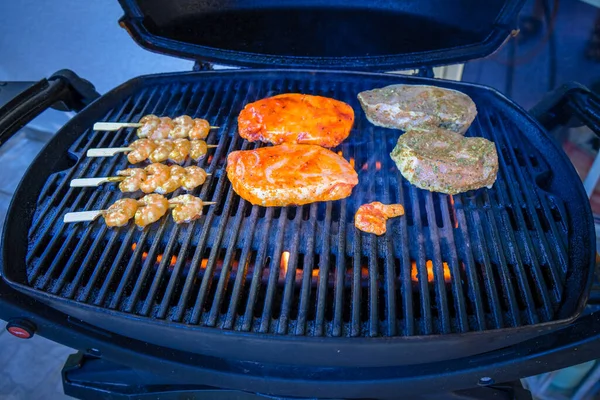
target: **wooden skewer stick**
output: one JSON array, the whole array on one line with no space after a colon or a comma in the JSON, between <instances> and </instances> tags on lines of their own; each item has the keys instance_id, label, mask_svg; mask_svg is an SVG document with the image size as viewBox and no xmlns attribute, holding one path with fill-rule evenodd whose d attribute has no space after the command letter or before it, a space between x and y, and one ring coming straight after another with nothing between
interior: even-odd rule
<instances>
[{"instance_id":1,"label":"wooden skewer stick","mask_svg":"<svg viewBox=\"0 0 600 400\"><path fill-rule=\"evenodd\" d=\"M77 178L70 181L70 187L96 187L102 184L107 183L111 183L120 182L129 177L127 176L115 176L111 177L86 178ZM210 176L213 174L208 173L205 175Z\"/></svg>"},{"instance_id":2,"label":"wooden skewer stick","mask_svg":"<svg viewBox=\"0 0 600 400\"><path fill-rule=\"evenodd\" d=\"M63 218L63 222L66 223L89 222L93 221L108 211L109 210L92 210L94 211L71 212L65 214ZM179 202L173 202L169 201L169 207L172 208L184 203ZM217 204L216 202L203 202L203 206L207 206ZM146 206L146 204L141 204L140 207Z\"/></svg>"},{"instance_id":3,"label":"wooden skewer stick","mask_svg":"<svg viewBox=\"0 0 600 400\"><path fill-rule=\"evenodd\" d=\"M93 125L93 130L98 131L116 131L122 128L129 128L127 127L138 128L144 124L138 123L116 122L98 122ZM210 129L216 129L221 128L218 126L210 126Z\"/></svg>"},{"instance_id":4,"label":"wooden skewer stick","mask_svg":"<svg viewBox=\"0 0 600 400\"><path fill-rule=\"evenodd\" d=\"M117 147L115 148L94 148L90 149L86 152L87 157L110 157L123 152L129 152L134 150L134 148L128 147ZM219 145L207 145L207 148L217 148Z\"/></svg>"}]
</instances>

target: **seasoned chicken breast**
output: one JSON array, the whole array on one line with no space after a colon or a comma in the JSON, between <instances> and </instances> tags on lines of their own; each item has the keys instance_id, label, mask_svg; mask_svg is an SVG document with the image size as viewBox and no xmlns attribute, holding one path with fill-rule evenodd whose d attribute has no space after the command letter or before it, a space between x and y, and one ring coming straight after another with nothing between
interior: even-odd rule
<instances>
[{"instance_id":1,"label":"seasoned chicken breast","mask_svg":"<svg viewBox=\"0 0 600 400\"><path fill-rule=\"evenodd\" d=\"M302 94L288 93L266 98L246 105L238 117L238 127L240 136L252 142L259 141L276 144L288 143L311 144L330 148L338 145L348 137L354 121L354 111L349 105L343 102L329 98Z\"/></svg>"},{"instance_id":2,"label":"seasoned chicken breast","mask_svg":"<svg viewBox=\"0 0 600 400\"><path fill-rule=\"evenodd\" d=\"M313 145L284 144L277 146L260 148L255 150L235 151L228 155L226 171L233 188L238 195L255 205L274 206L301 205L321 201L329 201L341 199L350 196L353 187L358 183L358 175L347 161L332 151Z\"/></svg>"},{"instance_id":3,"label":"seasoned chicken breast","mask_svg":"<svg viewBox=\"0 0 600 400\"><path fill-rule=\"evenodd\" d=\"M399 137L397 144L391 154L391 158L395 161L401 173L409 182L422 189L449 194L455 194L484 187L491 187L496 179L499 165L497 151L494 143L484 138L478 137L464 137L452 131L438 129L430 131L409 131Z\"/></svg>"},{"instance_id":4,"label":"seasoned chicken breast","mask_svg":"<svg viewBox=\"0 0 600 400\"><path fill-rule=\"evenodd\" d=\"M463 93L453 90L424 85L403 85L399 84L362 92L358 94L359 101L369 121L375 125L390 128L395 128L403 130L429 130L439 128L445 129L464 134L473 121L477 114L476 106L470 97Z\"/></svg>"}]
</instances>

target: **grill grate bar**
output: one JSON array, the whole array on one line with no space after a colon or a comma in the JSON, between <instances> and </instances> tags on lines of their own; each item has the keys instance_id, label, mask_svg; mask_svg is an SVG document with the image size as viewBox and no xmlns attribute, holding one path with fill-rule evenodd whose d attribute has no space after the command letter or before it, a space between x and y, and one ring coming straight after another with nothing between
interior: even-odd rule
<instances>
[{"instance_id":1,"label":"grill grate bar","mask_svg":"<svg viewBox=\"0 0 600 400\"><path fill-rule=\"evenodd\" d=\"M399 219L400 233L402 239L400 251L401 256L400 265L401 290L403 306L404 330L404 334L410 336L414 334L415 330L413 302L413 288L411 275L412 269L412 265L410 259L410 252L404 249L410 249L409 240L409 230L407 217L405 216ZM397 184L397 195L400 203L406 206L410 201L405 193L402 183L402 177L399 170L395 169L395 176Z\"/></svg>"},{"instance_id":2,"label":"grill grate bar","mask_svg":"<svg viewBox=\"0 0 600 400\"><path fill-rule=\"evenodd\" d=\"M562 297L562 292L563 288L560 282L563 277L563 272L557 264L562 265L567 265L566 253L564 240L557 239L557 229L556 224L552 216L547 202L543 195L538 195L537 190L528 190L523 192L528 209L529 209L537 237L543 246L533 246L534 260L544 259L550 271L552 292L555 301L559 301ZM546 215L546 219L551 230L552 246L548 245L547 237L542 227L537 212L532 211L539 209L540 204ZM535 184L534 182L528 183L521 168L515 168L518 181L521 186ZM523 160L529 176L535 176L529 156L525 155L519 159ZM538 279L543 279L540 269L541 267L538 263L534 261L534 269ZM505 143L506 148L508 148L512 158L518 160L514 147ZM548 307L548 320L552 317L551 307ZM543 286L542 290L543 292L542 296L546 296L547 287ZM502 120L499 118L498 123L504 128ZM550 251L543 251L548 248ZM520 143L522 139L518 139ZM558 259L558 263L554 261ZM546 304L550 304L549 300Z\"/></svg>"},{"instance_id":3,"label":"grill grate bar","mask_svg":"<svg viewBox=\"0 0 600 400\"><path fill-rule=\"evenodd\" d=\"M217 262L217 255L219 254L221 242L224 236L226 224L222 222L219 226L217 235L211 248L206 266L203 273L201 283L196 301L194 305L190 319L190 323L195 324L200 323L200 318L202 314L205 301L211 286L214 272ZM223 208L222 216L229 215L231 206L233 202L233 192L229 191L226 197L225 204ZM215 193L218 193L217 198L222 198L226 187L225 180L225 174L222 174L219 178L217 189ZM208 215L215 216L215 208L211 208ZM245 149L245 145L241 148Z\"/></svg>"},{"instance_id":4,"label":"grill grate bar","mask_svg":"<svg viewBox=\"0 0 600 400\"><path fill-rule=\"evenodd\" d=\"M456 323L458 332L468 332L469 326L467 315L467 306L462 287L462 282L454 233L458 228L458 224L454 224L450 217L450 212L456 213L455 206L450 211L449 202L452 196L443 196L445 201L441 201L441 208L443 216L444 225L442 242L447 248L448 259L447 260L451 278L451 291L453 295L456 318Z\"/></svg>"},{"instance_id":5,"label":"grill grate bar","mask_svg":"<svg viewBox=\"0 0 600 400\"><path fill-rule=\"evenodd\" d=\"M481 292L477 276L477 269L472 251L473 246L470 239L470 231L467 222L467 211L465 209L465 194L454 195L456 212L458 222L461 227L463 249L462 253L462 257L468 281L468 296L475 309L476 323L475 330L482 330L486 329L485 314Z\"/></svg>"},{"instance_id":6,"label":"grill grate bar","mask_svg":"<svg viewBox=\"0 0 600 400\"><path fill-rule=\"evenodd\" d=\"M515 250L524 239L520 236L518 242L511 227L511 222L507 220L509 217L505 214L502 219L504 229L500 230L511 245L509 249L512 259L511 261L513 265L520 293L524 302L529 323L538 323L539 319L534 304L533 296L524 268L520 253ZM500 196L502 204L512 204L508 199L512 198L515 204L520 204L513 191L514 189L510 184L508 192L506 188L508 180L506 174L511 171L507 166L503 152L498 152L499 166L498 176L496 185L498 185L496 189ZM519 232L523 232L526 228L522 215L517 211L518 218L517 221ZM493 128L490 124L486 119L488 132L493 132ZM483 130L481 126L481 116L476 122L481 130ZM496 138L498 144L501 144L500 138Z\"/></svg>"},{"instance_id":7,"label":"grill grate bar","mask_svg":"<svg viewBox=\"0 0 600 400\"><path fill-rule=\"evenodd\" d=\"M326 302L327 284L329 272L330 260L330 242L331 232L330 234L332 211L332 205L331 201L326 203L325 217L323 225L323 232L322 236L324 239L321 245L321 249L319 255L319 265L317 265L319 272L318 278L316 311L315 326L315 336L323 336L325 333L325 326L324 328Z\"/></svg>"},{"instance_id":8,"label":"grill grate bar","mask_svg":"<svg viewBox=\"0 0 600 400\"><path fill-rule=\"evenodd\" d=\"M268 242L271 223L273 216L274 208L268 207L264 219L265 223L263 226L263 233L260 239L259 246L257 253L252 279L246 304L246 310L244 314L244 318L242 328L243 331L248 331L251 329L253 322L253 315L261 282L262 273L265 266L266 255L268 248Z\"/></svg>"},{"instance_id":9,"label":"grill grate bar","mask_svg":"<svg viewBox=\"0 0 600 400\"><path fill-rule=\"evenodd\" d=\"M275 241L275 247L269 263L269 274L261 320L259 331L264 333L268 332L272 317L271 312L274 294L276 289L283 248L283 241L287 219L284 214L279 216L277 227L277 233Z\"/></svg>"},{"instance_id":10,"label":"grill grate bar","mask_svg":"<svg viewBox=\"0 0 600 400\"><path fill-rule=\"evenodd\" d=\"M496 218L492 211L498 207L494 198L494 196L490 196L487 192L484 195L485 201L491 204L491 208L488 212L488 221L490 228L488 231L490 235L490 242L498 244L493 249L493 255L497 261L497 265L499 269L499 273L502 284L502 288L504 297L508 303L509 316L512 318L512 326L518 326L521 324L521 320L512 280L510 276L509 268L507 264L505 256L506 252L497 227Z\"/></svg>"},{"instance_id":11,"label":"grill grate bar","mask_svg":"<svg viewBox=\"0 0 600 400\"><path fill-rule=\"evenodd\" d=\"M244 214L243 211L247 203L240 201L238 204L234 223L229 234L229 241L223 262L216 290L213 299L212 304L206 325L209 326L215 326L218 318L225 291L229 278L229 272L232 263L232 259L237 248L236 244ZM221 226L227 226L222 221ZM233 194L233 190L230 189L230 194Z\"/></svg>"},{"instance_id":12,"label":"grill grate bar","mask_svg":"<svg viewBox=\"0 0 600 400\"><path fill-rule=\"evenodd\" d=\"M288 330L288 325L291 305L295 282L299 249L300 231L302 216L302 212L297 212L293 221L293 231L298 233L294 237L289 251L289 255L286 267L282 272L285 279L284 285L284 289L277 332L279 334L286 334ZM293 207L286 207L286 213L282 211L280 218L284 219L288 218L285 214L292 211Z\"/></svg>"},{"instance_id":13,"label":"grill grate bar","mask_svg":"<svg viewBox=\"0 0 600 400\"><path fill-rule=\"evenodd\" d=\"M78 301L83 302L87 302L91 292L95 285L100 273L104 270L104 266L107 261L112 249L120 235L116 232L109 233L108 228L104 224L99 232L95 240L98 241L105 237L105 234L110 234L110 238L105 246L104 246L102 254L93 268L93 271L86 285L82 288L81 292L77 298ZM80 268L72 283L65 294L66 298L73 298L80 284L82 278L87 268ZM93 246L98 246L95 242Z\"/></svg>"},{"instance_id":14,"label":"grill grate bar","mask_svg":"<svg viewBox=\"0 0 600 400\"><path fill-rule=\"evenodd\" d=\"M422 334L431 334L433 330L431 310L431 303L429 291L428 274L426 267L426 255L423 241L419 241L416 245L416 265L418 273L417 277L418 281L420 300L421 324ZM409 190L412 209L414 210L413 217L414 222L413 229L413 233L416 237L424 230L422 225L421 216L420 204L418 196L418 189L411 186Z\"/></svg>"},{"instance_id":15,"label":"grill grate bar","mask_svg":"<svg viewBox=\"0 0 600 400\"><path fill-rule=\"evenodd\" d=\"M443 261L440 248L440 233L439 235L436 219L436 213L433 202L433 194L429 191L426 195L425 209L426 209L430 236L431 240L428 241L430 253L433 257L432 262L434 275L435 299L441 333L449 333L451 329L448 305L448 301L445 284L445 277L443 265Z\"/></svg>"},{"instance_id":16,"label":"grill grate bar","mask_svg":"<svg viewBox=\"0 0 600 400\"><path fill-rule=\"evenodd\" d=\"M238 266L236 277L232 291L230 303L223 327L226 329L232 329L236 318L237 310L246 276L249 262L250 262L248 258L251 250L255 231L258 218L259 208L258 206L252 206L251 214L248 226L249 230L245 232L243 249ZM240 201L241 204L246 202Z\"/></svg>"},{"instance_id":17,"label":"grill grate bar","mask_svg":"<svg viewBox=\"0 0 600 400\"><path fill-rule=\"evenodd\" d=\"M301 290L298 309L298 315L295 335L304 335L306 331L306 326L308 315L309 300L312 288L311 284L313 280L312 274L314 266L314 257L313 257L315 246L315 238L317 223L317 203L310 204L310 212L308 221L306 221L310 228L308 230L310 233L307 239L306 250L306 257L304 257L303 272Z\"/></svg>"},{"instance_id":18,"label":"grill grate bar","mask_svg":"<svg viewBox=\"0 0 600 400\"><path fill-rule=\"evenodd\" d=\"M523 211L521 207L513 207L517 209L515 212L519 221L523 221L521 225L526 227L522 230L523 234L523 240L522 244L525 250L525 254L530 264L537 289L542 301L543 313L542 317L546 320L550 320L553 313L548 291L543 278L538 261L537 246L533 246L532 239L526 226L524 220ZM509 149L513 160L518 160L512 147L507 144L502 136L495 134L496 142ZM534 210L535 208L529 196L529 190L519 190L530 210ZM517 183L526 188L529 184L525 182L523 177L519 168L514 168L513 171L517 178ZM541 227L536 214L531 216L539 238L543 238L543 231L540 235ZM486 112L482 119L486 122L486 126L493 126L489 116ZM513 195L517 191L515 185L509 185L509 193ZM509 171L503 156L500 156L505 167L505 171ZM502 121L499 118L498 123L502 130L505 131Z\"/></svg>"},{"instance_id":19,"label":"grill grate bar","mask_svg":"<svg viewBox=\"0 0 600 400\"><path fill-rule=\"evenodd\" d=\"M501 306L496 288L496 284L492 270L493 266L491 264L489 256L485 249L496 247L492 244L488 245L482 229L484 223L488 230L492 228L485 217L483 223L478 211L473 211L468 215L474 237L473 242L474 246L473 250L477 258L482 261L483 270L478 270L478 272L483 274L484 284L484 288L488 299L495 328L499 328L503 327L502 314Z\"/></svg>"}]
</instances>

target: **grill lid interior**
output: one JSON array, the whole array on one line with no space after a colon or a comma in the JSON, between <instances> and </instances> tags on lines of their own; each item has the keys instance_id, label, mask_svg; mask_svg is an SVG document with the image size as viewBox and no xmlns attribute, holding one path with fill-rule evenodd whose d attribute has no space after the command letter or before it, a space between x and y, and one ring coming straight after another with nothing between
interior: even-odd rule
<instances>
[{"instance_id":1,"label":"grill lid interior","mask_svg":"<svg viewBox=\"0 0 600 400\"><path fill-rule=\"evenodd\" d=\"M125 13L120 23L141 46L154 51L191 59L237 66L368 70L385 71L456 63L483 57L495 51L516 27L517 15L525 0L463 0L459 2L440 0L402 1L329 0L325 1L297 0L278 1L266 0L239 1L155 0L119 0Z\"/></svg>"}]
</instances>

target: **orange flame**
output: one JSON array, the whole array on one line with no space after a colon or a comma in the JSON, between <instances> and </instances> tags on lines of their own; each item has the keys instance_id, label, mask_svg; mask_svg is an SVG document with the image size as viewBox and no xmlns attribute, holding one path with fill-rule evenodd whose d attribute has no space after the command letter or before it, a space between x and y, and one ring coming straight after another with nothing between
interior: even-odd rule
<instances>
[{"instance_id":1,"label":"orange flame","mask_svg":"<svg viewBox=\"0 0 600 400\"><path fill-rule=\"evenodd\" d=\"M209 155L208 159L207 160L207 164L210 164L211 163L213 159L213 155Z\"/></svg>"},{"instance_id":2,"label":"orange flame","mask_svg":"<svg viewBox=\"0 0 600 400\"><path fill-rule=\"evenodd\" d=\"M351 157L349 162L353 169L355 168L355 159L352 157Z\"/></svg>"},{"instance_id":3,"label":"orange flame","mask_svg":"<svg viewBox=\"0 0 600 400\"><path fill-rule=\"evenodd\" d=\"M382 165L380 161L376 161L376 170L381 170L381 167Z\"/></svg>"},{"instance_id":4,"label":"orange flame","mask_svg":"<svg viewBox=\"0 0 600 400\"><path fill-rule=\"evenodd\" d=\"M426 263L427 277L427 281L431 283L434 281L434 271L433 264L432 260L427 260ZM442 265L443 267L443 272L444 280L447 284L451 281L451 273L448 264L444 261ZM414 283L419 281L418 276L418 271L415 260L411 262L411 279Z\"/></svg>"},{"instance_id":5,"label":"orange flame","mask_svg":"<svg viewBox=\"0 0 600 400\"><path fill-rule=\"evenodd\" d=\"M289 260L290 253L288 251L284 251L281 256L280 267L280 268L283 272L283 274L286 274L287 272Z\"/></svg>"},{"instance_id":6,"label":"orange flame","mask_svg":"<svg viewBox=\"0 0 600 400\"><path fill-rule=\"evenodd\" d=\"M202 265L200 265L202 269L206 269L208 264L208 259L206 258L204 259L202 259L201 264Z\"/></svg>"}]
</instances>

